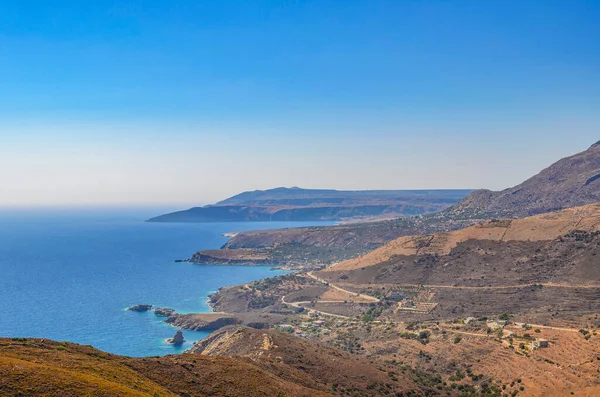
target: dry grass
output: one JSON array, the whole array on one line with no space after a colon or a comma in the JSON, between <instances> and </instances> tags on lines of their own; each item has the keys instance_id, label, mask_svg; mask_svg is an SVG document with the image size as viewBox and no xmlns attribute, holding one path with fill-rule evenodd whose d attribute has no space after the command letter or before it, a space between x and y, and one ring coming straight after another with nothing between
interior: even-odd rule
<instances>
[{"instance_id":1,"label":"dry grass","mask_svg":"<svg viewBox=\"0 0 600 397\"><path fill-rule=\"evenodd\" d=\"M325 396L329 394L307 388L283 379L250 363L225 357L209 357L187 354L157 358L130 358L111 355L86 346L33 339L0 339L0 396L8 396L121 396L221 396L241 397L250 396L271 396L276 397L289 396Z\"/></svg>"},{"instance_id":2,"label":"dry grass","mask_svg":"<svg viewBox=\"0 0 600 397\"><path fill-rule=\"evenodd\" d=\"M483 374L500 388L504 385L507 395L517 389L519 396L566 396L572 393L579 396L600 396L600 333L587 339L580 332L568 330L559 330L533 327L529 330L512 326L505 328L505 335L509 331L513 333L513 343L510 349L508 339L500 342L494 334L489 335L482 329L471 329L450 324L442 326L433 326L427 327L432 333L428 344L422 344L418 340L402 339L375 331L363 342L368 354L388 360L392 359L424 370L445 374L445 380L457 371L464 372L467 367L476 375ZM542 338L549 341L549 347L535 350L531 350L529 342L535 338ZM520 343L524 343L527 349L520 349ZM454 343L456 336L460 338L458 343ZM528 333L532 338L522 338ZM444 333L440 332L440 328L445 329Z\"/></svg>"}]
</instances>

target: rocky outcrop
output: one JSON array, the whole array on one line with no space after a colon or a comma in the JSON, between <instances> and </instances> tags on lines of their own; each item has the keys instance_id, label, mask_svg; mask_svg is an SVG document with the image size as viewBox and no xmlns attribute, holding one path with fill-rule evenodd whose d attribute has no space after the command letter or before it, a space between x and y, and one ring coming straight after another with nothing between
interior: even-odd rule
<instances>
[{"instance_id":1,"label":"rocky outcrop","mask_svg":"<svg viewBox=\"0 0 600 397\"><path fill-rule=\"evenodd\" d=\"M210 313L204 314L176 314L176 313L169 316L165 321L166 322L176 327L194 331L212 331L217 330L226 326L242 324L244 322L235 316L229 315L223 315Z\"/></svg>"},{"instance_id":2,"label":"rocky outcrop","mask_svg":"<svg viewBox=\"0 0 600 397\"><path fill-rule=\"evenodd\" d=\"M153 305L147 304L139 304L127 308L128 311L143 312L145 312L153 309Z\"/></svg>"},{"instance_id":3,"label":"rocky outcrop","mask_svg":"<svg viewBox=\"0 0 600 397\"><path fill-rule=\"evenodd\" d=\"M175 310L174 309L166 308L155 308L154 311L155 315L161 317L166 317L170 316L175 313Z\"/></svg>"},{"instance_id":4,"label":"rocky outcrop","mask_svg":"<svg viewBox=\"0 0 600 397\"><path fill-rule=\"evenodd\" d=\"M177 345L182 345L185 341L183 334L181 330L178 330L174 336L175 337L167 339L167 342L174 345L179 346Z\"/></svg>"},{"instance_id":5,"label":"rocky outcrop","mask_svg":"<svg viewBox=\"0 0 600 397\"><path fill-rule=\"evenodd\" d=\"M273 265L277 263L272 257L271 250L265 249L253 250L255 249L228 249L226 250L206 250L195 253L189 262L197 264L237 265Z\"/></svg>"}]
</instances>

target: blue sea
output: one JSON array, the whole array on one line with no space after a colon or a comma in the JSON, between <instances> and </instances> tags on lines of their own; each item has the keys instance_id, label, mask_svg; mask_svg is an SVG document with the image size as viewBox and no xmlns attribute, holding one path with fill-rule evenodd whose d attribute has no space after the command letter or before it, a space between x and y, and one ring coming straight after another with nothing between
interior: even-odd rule
<instances>
[{"instance_id":1,"label":"blue sea","mask_svg":"<svg viewBox=\"0 0 600 397\"><path fill-rule=\"evenodd\" d=\"M207 332L183 331L187 342L180 348L165 343L165 339L173 336L176 329L164 323L151 312L137 313L124 310L130 305L145 303L172 308L181 313L211 311L206 304L207 296L222 286L244 283L281 274L267 267L218 266L175 263L174 260L189 258L197 250L219 248L227 241L224 232L330 224L322 222L215 223L191 224L145 223L146 218L162 213L158 210L88 210L0 211L0 337L38 337L87 344L111 353L132 356L156 356L177 353L190 347L193 342L207 336Z\"/></svg>"}]
</instances>

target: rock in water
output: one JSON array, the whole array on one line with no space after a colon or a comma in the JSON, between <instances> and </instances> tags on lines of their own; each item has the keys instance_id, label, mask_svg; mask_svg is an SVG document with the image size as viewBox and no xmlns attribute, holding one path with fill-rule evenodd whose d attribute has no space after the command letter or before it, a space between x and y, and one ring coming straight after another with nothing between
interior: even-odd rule
<instances>
[{"instance_id":1,"label":"rock in water","mask_svg":"<svg viewBox=\"0 0 600 397\"><path fill-rule=\"evenodd\" d=\"M138 312L143 312L151 310L153 307L152 305L148 304L138 304L140 305L135 305L128 308L126 310Z\"/></svg>"},{"instance_id":2,"label":"rock in water","mask_svg":"<svg viewBox=\"0 0 600 397\"><path fill-rule=\"evenodd\" d=\"M167 317L173 314L175 311L174 309L166 308L155 308L154 311L155 315L161 317Z\"/></svg>"},{"instance_id":3,"label":"rock in water","mask_svg":"<svg viewBox=\"0 0 600 397\"><path fill-rule=\"evenodd\" d=\"M176 345L181 345L183 344L185 340L184 338L181 330L178 330L174 336L175 337L167 339L167 342Z\"/></svg>"}]
</instances>

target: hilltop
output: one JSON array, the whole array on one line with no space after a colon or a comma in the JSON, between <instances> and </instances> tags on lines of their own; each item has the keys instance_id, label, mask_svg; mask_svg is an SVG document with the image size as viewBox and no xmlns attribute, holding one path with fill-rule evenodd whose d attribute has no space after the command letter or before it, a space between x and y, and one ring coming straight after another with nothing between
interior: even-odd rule
<instances>
[{"instance_id":1,"label":"hilltop","mask_svg":"<svg viewBox=\"0 0 600 397\"><path fill-rule=\"evenodd\" d=\"M158 216L149 220L151 222L234 222L257 221L312 221L323 220L336 221L363 218L388 218L437 212L450 206L466 196L472 190L378 190L350 191L292 188L279 188L244 192L214 204Z\"/></svg>"},{"instance_id":2,"label":"hilltop","mask_svg":"<svg viewBox=\"0 0 600 397\"><path fill-rule=\"evenodd\" d=\"M434 390L427 386L412 373L406 373L399 379L392 379L387 373L397 368L380 362L376 365L365 358L345 352L337 348L328 346L282 332L270 330L260 330L239 326L233 326L219 330L197 344L191 351L202 355L231 357L245 359L261 368L278 374L279 377L316 390L333 391L342 395L380 396L391 395L434 395Z\"/></svg>"},{"instance_id":3,"label":"hilltop","mask_svg":"<svg viewBox=\"0 0 600 397\"><path fill-rule=\"evenodd\" d=\"M389 372L395 367L381 363L376 363L336 348L301 339L279 331L254 329L240 326L232 326L221 329L200 342L186 353L162 357L133 358L114 355L73 343L24 338L0 339L0 395L5 396L33 395L38 396L77 396L81 395L155 397L160 396L303 397L343 395L377 396L402 395L438 395L428 384L426 373L419 376L410 371L404 371L403 375L390 377Z\"/></svg>"}]
</instances>

